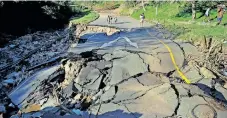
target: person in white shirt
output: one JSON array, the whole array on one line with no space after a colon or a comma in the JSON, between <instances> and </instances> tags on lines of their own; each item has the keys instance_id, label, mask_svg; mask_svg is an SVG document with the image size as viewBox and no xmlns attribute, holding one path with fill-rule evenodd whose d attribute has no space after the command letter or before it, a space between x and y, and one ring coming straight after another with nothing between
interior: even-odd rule
<instances>
[{"instance_id":1,"label":"person in white shirt","mask_svg":"<svg viewBox=\"0 0 227 118\"><path fill-rule=\"evenodd\" d=\"M145 19L145 16L143 12L140 16L140 26L144 27L143 26L143 23Z\"/></svg>"},{"instance_id":2,"label":"person in white shirt","mask_svg":"<svg viewBox=\"0 0 227 118\"><path fill-rule=\"evenodd\" d=\"M205 13L205 17L204 21L208 19L208 22L210 22L210 8L208 8Z\"/></svg>"}]
</instances>

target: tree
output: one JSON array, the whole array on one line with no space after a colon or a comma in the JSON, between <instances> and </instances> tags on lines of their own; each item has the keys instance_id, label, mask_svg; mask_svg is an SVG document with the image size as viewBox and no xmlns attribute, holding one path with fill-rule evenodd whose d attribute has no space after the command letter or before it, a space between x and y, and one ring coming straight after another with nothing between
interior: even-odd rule
<instances>
[{"instance_id":1,"label":"tree","mask_svg":"<svg viewBox=\"0 0 227 118\"><path fill-rule=\"evenodd\" d=\"M196 16L196 1L194 0L192 2L191 0L192 8L192 20L195 20Z\"/></svg>"},{"instance_id":2,"label":"tree","mask_svg":"<svg viewBox=\"0 0 227 118\"><path fill-rule=\"evenodd\" d=\"M144 0L142 0L142 2L143 10L146 11L144 4Z\"/></svg>"}]
</instances>

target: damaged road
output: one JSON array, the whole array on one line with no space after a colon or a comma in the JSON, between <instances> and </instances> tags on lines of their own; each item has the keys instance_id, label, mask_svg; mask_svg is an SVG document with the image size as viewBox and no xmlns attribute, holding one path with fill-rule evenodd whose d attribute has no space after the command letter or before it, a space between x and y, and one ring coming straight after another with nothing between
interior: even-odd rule
<instances>
[{"instance_id":1,"label":"damaged road","mask_svg":"<svg viewBox=\"0 0 227 118\"><path fill-rule=\"evenodd\" d=\"M116 32L109 36L102 32L87 31L79 38L88 40L83 42L71 41L70 45L63 60L53 66L46 67L37 71L11 91L9 96L15 104L19 106L23 117L42 117L46 118L53 117L68 117L101 118L112 117L135 118L162 118L179 117L186 118L190 117L195 118L225 118L227 114L227 92L223 85L219 83L215 84L215 91L213 91L210 81L214 76L208 76L204 77L203 73L194 66L188 56L192 56L198 58L202 58L201 54L196 47L189 43L178 42L163 38L158 28L152 27L150 28L134 28L127 30ZM175 68L172 62L168 51L163 44L156 40L157 38L166 43L172 50L177 65L192 83L189 85L182 81ZM127 39L118 37L127 37ZM76 46L72 46L76 42Z\"/></svg>"}]
</instances>

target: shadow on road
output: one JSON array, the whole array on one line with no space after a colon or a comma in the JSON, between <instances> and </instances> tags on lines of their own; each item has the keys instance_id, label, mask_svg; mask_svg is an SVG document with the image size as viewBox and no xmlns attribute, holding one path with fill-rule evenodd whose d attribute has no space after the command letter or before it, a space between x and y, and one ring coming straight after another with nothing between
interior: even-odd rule
<instances>
[{"instance_id":1,"label":"shadow on road","mask_svg":"<svg viewBox=\"0 0 227 118\"><path fill-rule=\"evenodd\" d=\"M103 114L101 114L96 116L95 114L90 114L90 115L87 113L83 114L83 116L75 115L70 115L60 116L50 113L45 113L42 118L138 118L142 116L142 114L138 113L129 113L125 112L122 110L117 110L113 111L107 112Z\"/></svg>"},{"instance_id":2,"label":"shadow on road","mask_svg":"<svg viewBox=\"0 0 227 118\"><path fill-rule=\"evenodd\" d=\"M222 102L226 105L227 105L227 101L223 94L217 90L214 90L212 95L212 89L208 86L204 84L199 83L195 83L197 84L193 84L197 86L202 90L203 90L206 95L211 96L215 99Z\"/></svg>"},{"instance_id":3,"label":"shadow on road","mask_svg":"<svg viewBox=\"0 0 227 118\"><path fill-rule=\"evenodd\" d=\"M116 23L113 24L122 24L131 23L129 22L118 22Z\"/></svg>"}]
</instances>

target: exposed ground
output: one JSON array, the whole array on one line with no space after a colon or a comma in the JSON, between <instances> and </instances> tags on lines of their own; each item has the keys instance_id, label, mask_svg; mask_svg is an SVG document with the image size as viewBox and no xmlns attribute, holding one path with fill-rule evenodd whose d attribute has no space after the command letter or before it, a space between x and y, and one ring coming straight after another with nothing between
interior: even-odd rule
<instances>
[{"instance_id":1,"label":"exposed ground","mask_svg":"<svg viewBox=\"0 0 227 118\"><path fill-rule=\"evenodd\" d=\"M203 52L199 48L188 42L176 42L173 40L175 36L164 29L159 25L156 26L146 23L144 28L139 28L139 21L132 19L128 17L118 16L118 23L109 25L117 28L113 28L94 26L89 26L79 25L75 27L72 38L68 31L62 31L59 35L64 39L49 47L58 49L57 52L61 51L61 54L52 55L53 57L61 55L61 62L57 61L51 66L47 64L37 67L36 70L32 69L32 74L23 81L8 94L14 104L18 105L24 117L34 116L47 118L54 117L80 117L91 118L96 117L104 118L108 117L137 118L166 118L170 117L195 118L225 118L227 114L226 100L227 94L225 82L226 76L223 75L219 76L211 70L207 69L203 64L207 54ZM107 25L105 14L100 14L100 18L90 24L94 25ZM177 71L181 71L191 83L187 84L182 78ZM7 65L13 66L18 59L1 67L2 72L8 67ZM211 81L212 77L217 83L215 85L216 90L212 91L211 86ZM170 47L176 63L176 67L174 64L167 47ZM217 51L208 48L209 55ZM11 78L16 80L21 77L6 77L6 80ZM9 50L13 51L14 47L9 49L5 48L0 51ZM68 46L67 50L62 48ZM39 52L46 54L43 50ZM168 45L166 47L162 42ZM34 46L34 43L29 44ZM36 53L31 55L37 55ZM36 57L41 59L42 57Z\"/></svg>"}]
</instances>

